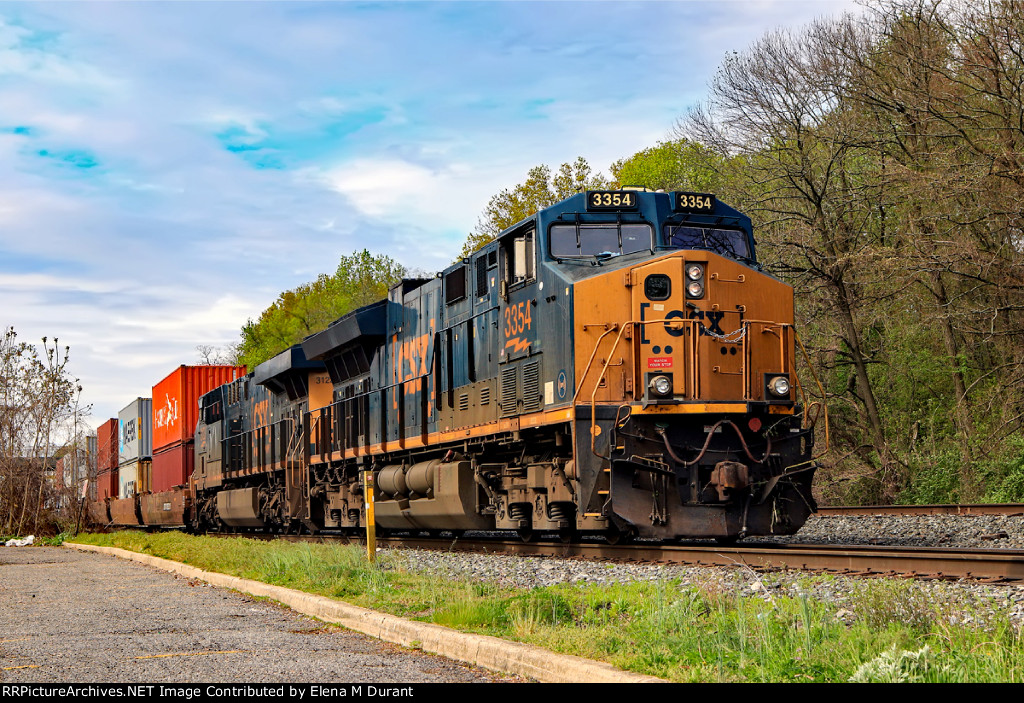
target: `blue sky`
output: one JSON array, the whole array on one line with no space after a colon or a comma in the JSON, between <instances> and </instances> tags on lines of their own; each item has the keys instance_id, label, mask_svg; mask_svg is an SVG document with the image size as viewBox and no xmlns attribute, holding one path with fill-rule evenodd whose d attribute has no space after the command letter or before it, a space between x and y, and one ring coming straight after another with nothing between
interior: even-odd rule
<instances>
[{"instance_id":1,"label":"blue sky","mask_svg":"<svg viewBox=\"0 0 1024 703\"><path fill-rule=\"evenodd\" d=\"M226 345L281 292L335 269L339 256L365 248L421 270L437 271L451 261L492 195L523 180L532 165L557 165L583 155L597 171L667 137L675 120L701 99L725 52L742 50L769 29L802 25L818 16L856 9L851 1L743 0L711 2L387 2L0 3L0 326L13 325L24 342L56 337L71 347L71 371L83 380L83 402L94 404L90 426L98 426L182 363L196 362L196 344Z\"/></svg>"}]
</instances>

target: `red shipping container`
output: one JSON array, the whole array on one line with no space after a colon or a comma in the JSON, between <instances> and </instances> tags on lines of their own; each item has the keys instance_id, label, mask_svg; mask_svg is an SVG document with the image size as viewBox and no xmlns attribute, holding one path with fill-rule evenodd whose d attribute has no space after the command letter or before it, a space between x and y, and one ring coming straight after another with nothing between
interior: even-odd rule
<instances>
[{"instance_id":1,"label":"red shipping container","mask_svg":"<svg viewBox=\"0 0 1024 703\"><path fill-rule=\"evenodd\" d=\"M179 443L191 441L197 424L199 398L207 392L246 374L246 366L186 366L182 365L152 388L153 428L152 447L154 454L160 449Z\"/></svg>"},{"instance_id":2,"label":"red shipping container","mask_svg":"<svg viewBox=\"0 0 1024 703\"><path fill-rule=\"evenodd\" d=\"M117 468L119 464L119 422L118 418L112 418L97 429L97 460L96 465L98 473Z\"/></svg>"},{"instance_id":3,"label":"red shipping container","mask_svg":"<svg viewBox=\"0 0 1024 703\"><path fill-rule=\"evenodd\" d=\"M155 493L171 490L174 486L187 484L193 471L194 461L194 445L191 441L164 448L154 453L152 458L151 491Z\"/></svg>"},{"instance_id":4,"label":"red shipping container","mask_svg":"<svg viewBox=\"0 0 1024 703\"><path fill-rule=\"evenodd\" d=\"M119 472L117 468L111 469L108 468L99 470L97 477L97 500L101 501L106 498L117 498L119 487Z\"/></svg>"}]
</instances>

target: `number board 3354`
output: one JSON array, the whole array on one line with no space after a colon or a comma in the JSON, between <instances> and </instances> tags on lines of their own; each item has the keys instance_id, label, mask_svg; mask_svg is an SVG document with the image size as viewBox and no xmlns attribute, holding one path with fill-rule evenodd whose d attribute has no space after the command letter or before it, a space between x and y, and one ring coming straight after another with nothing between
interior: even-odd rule
<instances>
[{"instance_id":1,"label":"number board 3354","mask_svg":"<svg viewBox=\"0 0 1024 703\"><path fill-rule=\"evenodd\" d=\"M587 191L587 210L591 211L610 210L629 210L636 209L638 205L637 193L630 191Z\"/></svg>"},{"instance_id":2,"label":"number board 3354","mask_svg":"<svg viewBox=\"0 0 1024 703\"><path fill-rule=\"evenodd\" d=\"M678 212L705 213L710 214L714 212L716 208L716 196L712 194L687 192L674 192L674 210Z\"/></svg>"}]
</instances>

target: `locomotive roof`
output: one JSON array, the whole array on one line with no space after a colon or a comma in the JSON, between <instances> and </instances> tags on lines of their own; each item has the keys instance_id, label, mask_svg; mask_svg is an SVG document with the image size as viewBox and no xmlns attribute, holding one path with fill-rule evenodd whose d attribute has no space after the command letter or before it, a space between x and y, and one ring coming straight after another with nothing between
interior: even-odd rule
<instances>
[{"instance_id":1,"label":"locomotive roof","mask_svg":"<svg viewBox=\"0 0 1024 703\"><path fill-rule=\"evenodd\" d=\"M308 337L302 341L301 346L307 359L322 360L336 353L357 340L362 344L367 343L367 338L384 336L385 332L387 300L381 300L353 311L333 322L327 329Z\"/></svg>"},{"instance_id":2,"label":"locomotive roof","mask_svg":"<svg viewBox=\"0 0 1024 703\"><path fill-rule=\"evenodd\" d=\"M262 385L277 391L283 390L289 377L297 373L304 374L311 370L324 369L324 364L320 361L308 360L301 345L297 344L256 367L253 373L253 381L257 384Z\"/></svg>"}]
</instances>

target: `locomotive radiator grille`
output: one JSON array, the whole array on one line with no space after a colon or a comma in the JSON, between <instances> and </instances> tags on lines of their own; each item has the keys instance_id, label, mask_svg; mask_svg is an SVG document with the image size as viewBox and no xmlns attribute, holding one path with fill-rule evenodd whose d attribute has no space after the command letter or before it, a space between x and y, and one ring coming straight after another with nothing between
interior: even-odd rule
<instances>
[{"instance_id":1,"label":"locomotive radiator grille","mask_svg":"<svg viewBox=\"0 0 1024 703\"><path fill-rule=\"evenodd\" d=\"M501 370L500 387L500 397L501 417L508 417L516 414L518 393L518 366L507 366Z\"/></svg>"},{"instance_id":2,"label":"locomotive radiator grille","mask_svg":"<svg viewBox=\"0 0 1024 703\"><path fill-rule=\"evenodd\" d=\"M523 374L522 395L524 412L532 412L540 409L542 404L542 397L540 391L540 361L524 364L522 368Z\"/></svg>"}]
</instances>

